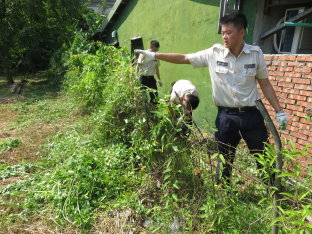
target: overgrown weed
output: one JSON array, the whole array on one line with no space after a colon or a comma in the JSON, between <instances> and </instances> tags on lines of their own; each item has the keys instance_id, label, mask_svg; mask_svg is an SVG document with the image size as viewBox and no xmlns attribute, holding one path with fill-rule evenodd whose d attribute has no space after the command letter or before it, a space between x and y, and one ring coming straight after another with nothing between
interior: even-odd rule
<instances>
[{"instance_id":1,"label":"overgrown weed","mask_svg":"<svg viewBox=\"0 0 312 234\"><path fill-rule=\"evenodd\" d=\"M186 232L205 232L268 233L272 220L272 197L266 193L267 187L239 173L234 174L236 178L230 187L215 186L213 176L218 156L214 143L195 134L186 139L179 136L180 127L171 111L173 107L164 99L160 101L157 109L151 109L145 98L145 91L141 89L135 78L134 68L131 64L132 58L126 50L103 46L99 43L87 44L75 42L78 47L67 59L66 91L76 100L75 104L88 113L83 120L65 132L56 135L44 148L44 158L34 165L41 169L35 170L25 181L0 189L2 207L11 207L9 212L13 218L1 216L5 226L10 223L26 221L34 217L40 210L40 215L49 217L58 225L64 228L68 226L78 227L83 232L90 230L97 230L94 225L111 223L113 218L125 227L116 225L114 231L130 230L134 232L145 231L149 232L166 233L176 230ZM280 206L280 218L272 222L284 224L288 227L280 226L281 230L308 230L309 226L304 219L310 213L310 207L305 203L295 211L291 204L286 203ZM283 194L301 203L310 200L310 194L305 192L295 198L290 194ZM52 111L43 104L33 107L43 114L50 115ZM264 163L275 158L274 150L268 150L268 157L262 158ZM293 155L290 150L286 150L282 153L291 160L305 152ZM243 170L250 166L249 159L243 154ZM60 108L60 113L65 112L67 107ZM295 222L295 217L300 217L300 222ZM1 169L4 175L4 170L10 168L6 167ZM64 118L61 114L55 118ZM284 177L292 176L284 173ZM254 169L254 176L258 175Z\"/></svg>"}]
</instances>

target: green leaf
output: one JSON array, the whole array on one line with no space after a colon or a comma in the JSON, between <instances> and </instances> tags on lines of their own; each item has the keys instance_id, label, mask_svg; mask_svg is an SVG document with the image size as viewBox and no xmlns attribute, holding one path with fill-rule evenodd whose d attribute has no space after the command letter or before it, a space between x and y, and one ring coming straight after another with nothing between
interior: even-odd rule
<instances>
[{"instance_id":1,"label":"green leaf","mask_svg":"<svg viewBox=\"0 0 312 234\"><path fill-rule=\"evenodd\" d=\"M172 146L173 150L176 152L180 151L179 150L177 146Z\"/></svg>"},{"instance_id":2,"label":"green leaf","mask_svg":"<svg viewBox=\"0 0 312 234\"><path fill-rule=\"evenodd\" d=\"M296 200L296 197L292 194L285 192L283 192L279 193L285 196L287 196L295 200Z\"/></svg>"},{"instance_id":3,"label":"green leaf","mask_svg":"<svg viewBox=\"0 0 312 234\"><path fill-rule=\"evenodd\" d=\"M291 173L281 173L281 174L277 176L279 177L293 177L295 176Z\"/></svg>"},{"instance_id":4,"label":"green leaf","mask_svg":"<svg viewBox=\"0 0 312 234\"><path fill-rule=\"evenodd\" d=\"M219 153L214 153L211 157L211 159L215 159L219 157Z\"/></svg>"},{"instance_id":5,"label":"green leaf","mask_svg":"<svg viewBox=\"0 0 312 234\"><path fill-rule=\"evenodd\" d=\"M311 191L307 191L299 195L298 200L300 201L304 199L310 192Z\"/></svg>"},{"instance_id":6,"label":"green leaf","mask_svg":"<svg viewBox=\"0 0 312 234\"><path fill-rule=\"evenodd\" d=\"M176 201L179 201L178 196L176 194L172 194L172 198Z\"/></svg>"},{"instance_id":7,"label":"green leaf","mask_svg":"<svg viewBox=\"0 0 312 234\"><path fill-rule=\"evenodd\" d=\"M222 163L225 164L226 162L222 154L219 154L219 157Z\"/></svg>"},{"instance_id":8,"label":"green leaf","mask_svg":"<svg viewBox=\"0 0 312 234\"><path fill-rule=\"evenodd\" d=\"M174 188L179 189L181 188L175 183L173 185Z\"/></svg>"}]
</instances>

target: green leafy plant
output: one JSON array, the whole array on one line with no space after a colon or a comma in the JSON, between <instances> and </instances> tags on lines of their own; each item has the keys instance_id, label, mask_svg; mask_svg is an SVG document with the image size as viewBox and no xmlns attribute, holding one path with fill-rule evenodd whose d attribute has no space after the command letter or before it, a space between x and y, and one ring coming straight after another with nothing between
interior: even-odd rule
<instances>
[{"instance_id":1,"label":"green leafy plant","mask_svg":"<svg viewBox=\"0 0 312 234\"><path fill-rule=\"evenodd\" d=\"M0 141L0 154L2 154L2 153L12 149L13 148L15 148L19 146L21 142L21 140L16 138L17 139L8 139Z\"/></svg>"}]
</instances>

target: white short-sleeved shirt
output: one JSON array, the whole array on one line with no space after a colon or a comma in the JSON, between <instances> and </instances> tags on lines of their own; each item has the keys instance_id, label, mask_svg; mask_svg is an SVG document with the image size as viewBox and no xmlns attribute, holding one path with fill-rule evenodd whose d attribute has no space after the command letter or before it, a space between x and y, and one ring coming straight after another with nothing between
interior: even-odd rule
<instances>
[{"instance_id":1,"label":"white short-sleeved shirt","mask_svg":"<svg viewBox=\"0 0 312 234\"><path fill-rule=\"evenodd\" d=\"M188 80L179 80L173 85L172 90L170 97L170 100L176 104L181 104L181 100L183 96L187 94L191 94L196 96L199 97L198 91L197 91L195 86Z\"/></svg>"},{"instance_id":2,"label":"white short-sleeved shirt","mask_svg":"<svg viewBox=\"0 0 312 234\"><path fill-rule=\"evenodd\" d=\"M159 67L160 65L160 63L158 59L155 59L149 62L145 62L144 59L144 55L142 54L141 53L138 59L137 63L140 64L140 73L141 71L142 75L149 76L154 76L156 73L156 67Z\"/></svg>"},{"instance_id":3,"label":"white short-sleeved shirt","mask_svg":"<svg viewBox=\"0 0 312 234\"><path fill-rule=\"evenodd\" d=\"M256 84L256 79L263 79L268 78L268 73L266 68L266 64L263 53L259 47L245 44L241 53L237 58L226 48L222 45L216 44L209 49L186 55L193 67L208 67L210 74L212 85L213 98L216 106L231 107L236 107L255 106L255 102L259 97Z\"/></svg>"}]
</instances>

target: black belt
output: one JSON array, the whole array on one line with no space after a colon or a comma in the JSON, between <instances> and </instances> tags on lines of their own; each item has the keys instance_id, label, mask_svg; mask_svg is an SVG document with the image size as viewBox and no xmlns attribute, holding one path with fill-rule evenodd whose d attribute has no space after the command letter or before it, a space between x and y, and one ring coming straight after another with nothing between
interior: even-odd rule
<instances>
[{"instance_id":1,"label":"black belt","mask_svg":"<svg viewBox=\"0 0 312 234\"><path fill-rule=\"evenodd\" d=\"M239 107L238 108L226 107L218 106L218 107L219 110L223 110L227 112L244 112L257 110L257 107L255 106Z\"/></svg>"}]
</instances>

